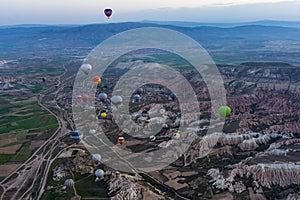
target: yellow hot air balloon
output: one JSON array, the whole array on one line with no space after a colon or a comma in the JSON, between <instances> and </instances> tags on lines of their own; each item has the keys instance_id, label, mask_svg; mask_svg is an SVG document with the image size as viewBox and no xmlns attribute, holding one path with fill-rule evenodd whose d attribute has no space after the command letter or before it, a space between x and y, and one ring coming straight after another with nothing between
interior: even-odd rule
<instances>
[{"instance_id":1,"label":"yellow hot air balloon","mask_svg":"<svg viewBox=\"0 0 300 200\"><path fill-rule=\"evenodd\" d=\"M173 135L174 139L179 139L180 137L180 133L176 133Z\"/></svg>"},{"instance_id":2,"label":"yellow hot air balloon","mask_svg":"<svg viewBox=\"0 0 300 200\"><path fill-rule=\"evenodd\" d=\"M100 116L102 118L106 118L107 117L107 113L101 113Z\"/></svg>"}]
</instances>

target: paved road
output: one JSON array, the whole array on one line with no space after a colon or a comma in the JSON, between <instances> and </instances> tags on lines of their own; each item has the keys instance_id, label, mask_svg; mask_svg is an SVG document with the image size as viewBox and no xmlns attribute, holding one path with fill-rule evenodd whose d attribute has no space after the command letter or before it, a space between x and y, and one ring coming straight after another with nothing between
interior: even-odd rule
<instances>
[{"instance_id":1,"label":"paved road","mask_svg":"<svg viewBox=\"0 0 300 200\"><path fill-rule=\"evenodd\" d=\"M39 195L38 200L42 196L46 182L48 173L51 165L57 156L52 159L53 153L59 142L65 135L68 131L66 127L67 123L63 117L63 111L56 113L51 110L44 104L43 99L46 95L53 94L54 91L55 97L58 92L64 89L64 85L60 83L60 87L57 91L54 87L51 87L39 94L38 103L43 109L47 111L55 117L57 121L59 126L55 132L30 156L30 158L21 165L8 176L0 182L0 186L4 189L0 197L1 200L8 199L16 200L17 199L25 199L28 195L32 193L35 185L39 184L38 181L40 181L41 186L39 191ZM43 163L47 163L46 164L43 170ZM9 191L9 197L5 196ZM66 73L66 69L64 66L65 72L62 76ZM39 177L44 177L40 179ZM29 182L31 184L28 186Z\"/></svg>"}]
</instances>

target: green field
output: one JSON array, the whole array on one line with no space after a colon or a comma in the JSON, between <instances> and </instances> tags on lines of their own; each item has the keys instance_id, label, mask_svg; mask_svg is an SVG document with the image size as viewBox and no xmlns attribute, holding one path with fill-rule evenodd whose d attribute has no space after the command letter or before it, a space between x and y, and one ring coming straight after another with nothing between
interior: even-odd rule
<instances>
[{"instance_id":1,"label":"green field","mask_svg":"<svg viewBox=\"0 0 300 200\"><path fill-rule=\"evenodd\" d=\"M18 62L12 66L15 70L13 78L25 80L24 82L14 81L11 83L14 87L12 89L2 90L0 94L0 134L1 138L0 143L0 148L7 147L18 144L22 144L21 148L14 154L0 154L0 164L9 163L17 163L26 161L31 155L33 150L30 147L31 141L38 140L44 140L50 137L53 132L57 129L58 123L55 117L38 105L38 94L46 88L53 85L54 77L63 73L64 69L59 65L55 65L49 61L45 61L38 59L23 59L22 61ZM4 76L11 76L11 71L4 68L0 70L0 74ZM51 77L48 82L43 83L41 78L41 77Z\"/></svg>"},{"instance_id":2,"label":"green field","mask_svg":"<svg viewBox=\"0 0 300 200\"><path fill-rule=\"evenodd\" d=\"M26 100L19 101L15 101L7 102L10 100L6 97L1 96L0 101L7 103L1 104L0 109L0 114L5 114L0 117L0 134L8 133L11 131L18 132L23 130L27 130L31 132L39 132L57 127L57 122L55 118L51 115L43 110L38 106L37 98L33 97Z\"/></svg>"},{"instance_id":3,"label":"green field","mask_svg":"<svg viewBox=\"0 0 300 200\"><path fill-rule=\"evenodd\" d=\"M25 161L30 157L31 153L30 146L30 142L26 143L22 146L22 148L8 161L13 162L23 162Z\"/></svg>"},{"instance_id":4,"label":"green field","mask_svg":"<svg viewBox=\"0 0 300 200\"><path fill-rule=\"evenodd\" d=\"M4 164L8 162L14 155L8 154L0 154L0 164Z\"/></svg>"},{"instance_id":5,"label":"green field","mask_svg":"<svg viewBox=\"0 0 300 200\"><path fill-rule=\"evenodd\" d=\"M85 197L90 197L105 198L109 199L109 196L107 195L108 191L107 188L108 186L106 182L102 181L95 182L95 176L93 175L89 175L91 176L86 176L86 177L81 179L75 183L75 187L78 194L79 195Z\"/></svg>"},{"instance_id":6,"label":"green field","mask_svg":"<svg viewBox=\"0 0 300 200\"><path fill-rule=\"evenodd\" d=\"M19 162L23 162L27 160L31 155L32 152L30 148L30 142L29 142L27 143L26 143L18 150L16 154L0 154L0 164L4 164L8 162L12 162L14 163Z\"/></svg>"},{"instance_id":7,"label":"green field","mask_svg":"<svg viewBox=\"0 0 300 200\"><path fill-rule=\"evenodd\" d=\"M51 115L45 113L44 115L38 115L29 117L25 117L17 116L19 117L13 116L7 117L6 119L1 121L2 125L0 127L0 134L8 133L11 131L15 131L28 130L31 132L39 132L43 131L57 127L57 123L56 118Z\"/></svg>"},{"instance_id":8,"label":"green field","mask_svg":"<svg viewBox=\"0 0 300 200\"><path fill-rule=\"evenodd\" d=\"M17 100L16 97L15 97L8 95L1 95L0 98L0 114L8 114L11 112L15 112L13 111L25 109L31 106L36 105L37 105L37 98L35 97L30 98L26 100L20 101Z\"/></svg>"}]
</instances>

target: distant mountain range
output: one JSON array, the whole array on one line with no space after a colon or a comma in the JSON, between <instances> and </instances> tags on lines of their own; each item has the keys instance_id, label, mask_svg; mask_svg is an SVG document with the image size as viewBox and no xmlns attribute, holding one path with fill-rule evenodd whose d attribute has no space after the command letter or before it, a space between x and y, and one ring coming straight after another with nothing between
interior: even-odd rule
<instances>
[{"instance_id":1,"label":"distant mountain range","mask_svg":"<svg viewBox=\"0 0 300 200\"><path fill-rule=\"evenodd\" d=\"M270 20L266 20L247 22L242 22L220 23L199 22L179 21L158 21L148 20L144 20L136 23L141 23L163 25L167 25L183 27L196 27L205 26L212 27L227 28L231 28L241 26L259 25L262 26L276 26L294 28L300 28L300 21L284 21ZM8 25L0 26L0 29L13 28L27 28L42 27L53 26L68 27L72 27L81 26L83 25L73 24L61 24L57 25L37 24L21 24L17 25Z\"/></svg>"},{"instance_id":2,"label":"distant mountain range","mask_svg":"<svg viewBox=\"0 0 300 200\"><path fill-rule=\"evenodd\" d=\"M181 32L189 36L200 43L217 61L225 63L230 62L242 62L263 60L292 62L296 57L300 58L299 44L300 46L300 29L296 28L264 25L246 25L226 28L222 27L204 26L187 27L171 25L164 25L152 23L127 22L125 23L115 23L103 24L55 26L39 25L16 26L7 28L0 29L0 58L6 59L19 57L23 55L49 55L68 55L85 56L93 48L107 38L121 32L132 29L144 27L158 27L167 28Z\"/></svg>"},{"instance_id":3,"label":"distant mountain range","mask_svg":"<svg viewBox=\"0 0 300 200\"><path fill-rule=\"evenodd\" d=\"M282 21L270 20L266 20L250 22L246 22L228 23L209 23L195 22L175 21L157 21L145 20L140 22L145 23L152 23L162 25L169 25L185 27L191 27L208 26L219 27L223 28L227 28L241 26L257 25L266 26L278 26L283 27L300 28L300 21Z\"/></svg>"},{"instance_id":4,"label":"distant mountain range","mask_svg":"<svg viewBox=\"0 0 300 200\"><path fill-rule=\"evenodd\" d=\"M54 26L69 27L75 27L80 25L66 24L51 25L43 24L19 24L17 25L6 25L0 26L0 29L15 28L34 28L45 27Z\"/></svg>"}]
</instances>

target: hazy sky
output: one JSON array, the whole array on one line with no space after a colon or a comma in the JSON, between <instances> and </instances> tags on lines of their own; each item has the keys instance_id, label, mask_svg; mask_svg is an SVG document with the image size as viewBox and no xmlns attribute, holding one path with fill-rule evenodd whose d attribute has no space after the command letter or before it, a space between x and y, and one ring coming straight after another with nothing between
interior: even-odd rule
<instances>
[{"instance_id":1,"label":"hazy sky","mask_svg":"<svg viewBox=\"0 0 300 200\"><path fill-rule=\"evenodd\" d=\"M265 19L286 20L295 20L300 21L300 0L281 1L279 0L184 0L94 0L0 0L0 25L15 24L76 24L99 23L103 23L107 21L104 16L103 9L110 6L114 11L111 22L130 21L154 20L169 21L187 21L210 22L233 22L259 20Z\"/></svg>"}]
</instances>

